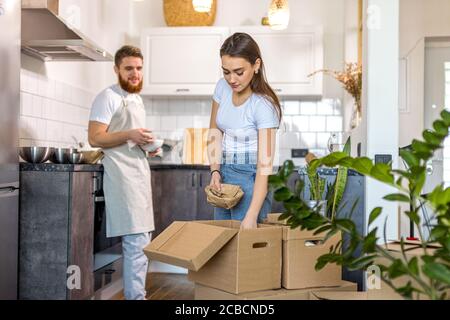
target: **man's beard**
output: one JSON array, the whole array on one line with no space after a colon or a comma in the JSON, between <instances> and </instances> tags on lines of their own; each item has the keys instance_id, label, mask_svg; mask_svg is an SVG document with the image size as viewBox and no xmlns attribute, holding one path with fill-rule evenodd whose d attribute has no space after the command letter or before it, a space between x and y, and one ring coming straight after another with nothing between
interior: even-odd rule
<instances>
[{"instance_id":1,"label":"man's beard","mask_svg":"<svg viewBox=\"0 0 450 320\"><path fill-rule=\"evenodd\" d=\"M140 92L142 90L143 84L143 80L140 81L138 85L134 85L130 84L127 80L123 79L119 73L118 77L119 83L122 89L131 94L135 94Z\"/></svg>"}]
</instances>

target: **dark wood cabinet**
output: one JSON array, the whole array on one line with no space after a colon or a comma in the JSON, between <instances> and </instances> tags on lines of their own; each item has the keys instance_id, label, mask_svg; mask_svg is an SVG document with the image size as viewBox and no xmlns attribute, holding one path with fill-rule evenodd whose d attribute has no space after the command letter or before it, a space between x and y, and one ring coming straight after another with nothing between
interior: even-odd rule
<instances>
[{"instance_id":1,"label":"dark wood cabinet","mask_svg":"<svg viewBox=\"0 0 450 320\"><path fill-rule=\"evenodd\" d=\"M93 180L94 172L63 172L41 171L22 171L20 181L21 185L20 202L19 235L19 299L56 299L60 300L71 299L86 299L92 296L94 292L93 262L93 235L94 219ZM81 288L69 288L71 283L78 284L69 278L76 273L80 276L79 281Z\"/></svg>"},{"instance_id":2,"label":"dark wood cabinet","mask_svg":"<svg viewBox=\"0 0 450 320\"><path fill-rule=\"evenodd\" d=\"M210 220L213 219L213 207L206 202L206 196L204 192L204 188L209 182L209 171L207 168L203 169L191 169L181 167L177 168L167 168L152 169L152 190L155 226L155 230L153 234L153 238L159 234L174 221Z\"/></svg>"}]
</instances>

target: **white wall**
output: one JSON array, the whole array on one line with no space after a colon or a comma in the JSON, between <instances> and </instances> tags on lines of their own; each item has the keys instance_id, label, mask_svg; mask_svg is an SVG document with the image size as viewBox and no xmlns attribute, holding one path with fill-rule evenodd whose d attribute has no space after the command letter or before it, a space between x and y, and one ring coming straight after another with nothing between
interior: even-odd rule
<instances>
[{"instance_id":1,"label":"white wall","mask_svg":"<svg viewBox=\"0 0 450 320\"><path fill-rule=\"evenodd\" d=\"M424 81L425 73L425 37L450 37L450 1L446 0L400 0L400 28L399 57L407 63L408 79L401 77L399 81L403 82L407 81L408 91L407 98L407 102L404 107L405 111L400 111L399 118L399 146L404 146L410 144L413 138L421 138L421 134L424 129L424 114L425 110L424 105L425 85ZM400 229L401 234L405 236L409 235L409 220L402 216Z\"/></svg>"},{"instance_id":2,"label":"white wall","mask_svg":"<svg viewBox=\"0 0 450 320\"><path fill-rule=\"evenodd\" d=\"M413 75L412 82L410 85L411 98L408 104L408 112L400 112L399 144L402 146L409 144L413 138L420 137L424 127L423 123L424 119L424 46L423 39L426 37L450 37L450 1L446 0L400 0L400 33L399 52L400 58L408 58L410 62L408 72Z\"/></svg>"},{"instance_id":3,"label":"white wall","mask_svg":"<svg viewBox=\"0 0 450 320\"><path fill-rule=\"evenodd\" d=\"M365 5L365 24L363 42L363 87L362 104L364 108L362 125L363 133L360 140L366 146L364 155L374 160L376 154L388 154L392 156L392 168L398 168L398 128L399 124L398 109L398 69L399 17L399 0L366 0ZM397 203L389 202L381 199L387 194L396 192L393 188L367 177L365 183L365 194L366 222L372 209L379 206L383 206L383 214L371 225L371 229L377 227L377 235L383 242L383 231L386 227L387 240L396 239L398 235ZM388 219L385 227L385 218Z\"/></svg>"}]
</instances>

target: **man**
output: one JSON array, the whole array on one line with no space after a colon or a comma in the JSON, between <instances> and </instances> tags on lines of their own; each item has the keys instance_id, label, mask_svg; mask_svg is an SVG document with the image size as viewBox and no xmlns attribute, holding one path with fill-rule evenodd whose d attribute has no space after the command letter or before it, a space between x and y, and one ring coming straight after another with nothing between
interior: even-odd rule
<instances>
[{"instance_id":1,"label":"man","mask_svg":"<svg viewBox=\"0 0 450 320\"><path fill-rule=\"evenodd\" d=\"M102 162L104 167L104 189L106 208L107 237L122 236L123 258L124 263L123 276L124 295L127 300L145 300L145 283L148 266L148 261L142 249L149 244L154 226L151 189L150 170L146 154L139 146L155 141L151 131L145 128L145 110L141 97L137 94L142 90L143 80L143 57L139 48L128 46L124 46L115 53L115 63L114 70L118 77L118 83L109 87L100 93L93 102L90 117L88 133L90 146L102 148L105 155ZM156 150L151 156L155 156L160 150Z\"/></svg>"}]
</instances>

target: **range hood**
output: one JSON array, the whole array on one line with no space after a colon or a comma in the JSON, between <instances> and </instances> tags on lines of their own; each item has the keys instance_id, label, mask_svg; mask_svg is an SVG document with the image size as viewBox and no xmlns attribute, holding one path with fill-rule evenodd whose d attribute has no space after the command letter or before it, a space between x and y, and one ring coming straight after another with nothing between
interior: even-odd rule
<instances>
[{"instance_id":1,"label":"range hood","mask_svg":"<svg viewBox=\"0 0 450 320\"><path fill-rule=\"evenodd\" d=\"M59 0L22 0L22 37L21 44L23 53L45 61L113 61L112 55L102 49L80 32L71 26L62 18L58 15L59 11Z\"/></svg>"}]
</instances>

